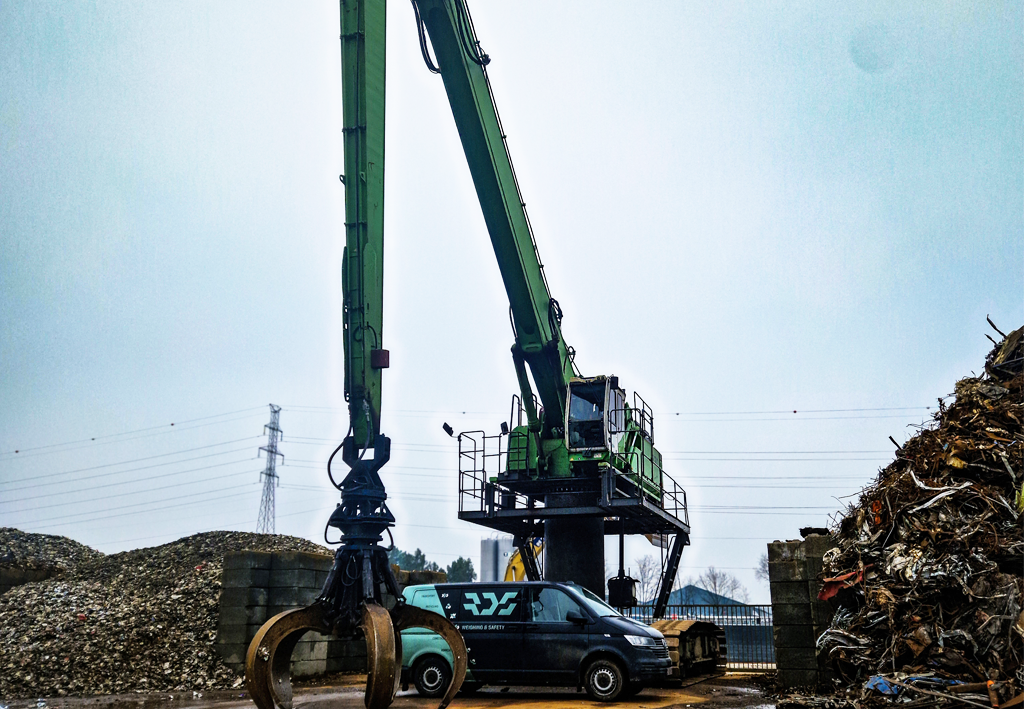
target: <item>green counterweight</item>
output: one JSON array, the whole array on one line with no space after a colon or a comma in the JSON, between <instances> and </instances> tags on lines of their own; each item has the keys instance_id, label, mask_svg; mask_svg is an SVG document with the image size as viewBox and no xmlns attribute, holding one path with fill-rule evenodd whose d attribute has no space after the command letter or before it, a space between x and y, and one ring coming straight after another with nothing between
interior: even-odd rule
<instances>
[{"instance_id":1,"label":"green counterweight","mask_svg":"<svg viewBox=\"0 0 1024 709\"><path fill-rule=\"evenodd\" d=\"M388 367L388 353L382 346L385 106L385 43L386 2L382 0L341 0L341 32L343 111L346 246L342 265L344 317L345 394L349 407L353 438L359 448L371 447L380 427L381 389L381 369Z\"/></svg>"}]
</instances>

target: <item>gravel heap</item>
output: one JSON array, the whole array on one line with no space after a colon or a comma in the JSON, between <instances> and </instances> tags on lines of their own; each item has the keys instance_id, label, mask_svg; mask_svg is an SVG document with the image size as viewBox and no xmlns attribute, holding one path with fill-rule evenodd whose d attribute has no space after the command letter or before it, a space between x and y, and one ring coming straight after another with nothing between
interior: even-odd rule
<instances>
[{"instance_id":1,"label":"gravel heap","mask_svg":"<svg viewBox=\"0 0 1024 709\"><path fill-rule=\"evenodd\" d=\"M235 532L211 532L190 536L165 545L104 556L97 554L81 561L61 578L16 587L0 597L0 698L122 693L136 691L176 691L241 686L241 678L221 662L215 650L221 571L225 553L233 551L300 551L331 554L332 550L296 537Z\"/></svg>"},{"instance_id":2,"label":"gravel heap","mask_svg":"<svg viewBox=\"0 0 1024 709\"><path fill-rule=\"evenodd\" d=\"M42 569L49 568L65 571L72 569L81 562L95 560L103 557L102 553L65 537L52 535L27 533L14 528L0 528L0 568Z\"/></svg>"},{"instance_id":3,"label":"gravel heap","mask_svg":"<svg viewBox=\"0 0 1024 709\"><path fill-rule=\"evenodd\" d=\"M1008 335L988 356L985 377L964 379L956 384L954 404L941 406L932 423L908 441L844 517L833 534L838 547L826 554L822 599L830 596L837 609L830 628L818 639L818 651L830 660L842 686L861 688L873 674L913 683L928 691L947 690L950 679L975 684L993 679L1002 702L1019 694L1024 676L1024 531L1024 374L1020 373L1024 347L1023 328ZM935 696L899 688L915 699L937 703ZM882 695L867 691L861 699L880 702ZM990 702L985 690L971 701Z\"/></svg>"}]
</instances>

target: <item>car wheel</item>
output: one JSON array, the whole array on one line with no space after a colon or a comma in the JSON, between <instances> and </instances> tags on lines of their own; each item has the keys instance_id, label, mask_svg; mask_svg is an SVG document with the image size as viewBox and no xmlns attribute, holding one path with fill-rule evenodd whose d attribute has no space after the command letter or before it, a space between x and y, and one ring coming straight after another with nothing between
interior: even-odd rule
<instances>
[{"instance_id":1,"label":"car wheel","mask_svg":"<svg viewBox=\"0 0 1024 709\"><path fill-rule=\"evenodd\" d=\"M419 694L424 697L433 698L441 697L446 690L451 679L451 671L446 661L437 655L421 659L416 665L413 671L413 680Z\"/></svg>"},{"instance_id":2,"label":"car wheel","mask_svg":"<svg viewBox=\"0 0 1024 709\"><path fill-rule=\"evenodd\" d=\"M591 698L598 701L613 701L619 697L627 686L625 674L618 664L611 660L605 659L598 659L589 665L585 674L585 689Z\"/></svg>"}]
</instances>

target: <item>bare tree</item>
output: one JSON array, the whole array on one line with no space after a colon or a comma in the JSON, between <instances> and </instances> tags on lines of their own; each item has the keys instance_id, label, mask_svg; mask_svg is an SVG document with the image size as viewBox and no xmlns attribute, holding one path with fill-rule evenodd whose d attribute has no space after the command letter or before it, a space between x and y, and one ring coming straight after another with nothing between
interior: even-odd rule
<instances>
[{"instance_id":1,"label":"bare tree","mask_svg":"<svg viewBox=\"0 0 1024 709\"><path fill-rule=\"evenodd\" d=\"M733 575L710 566L697 579L695 585L712 593L728 598L746 603L749 597L746 589L740 581Z\"/></svg>"},{"instance_id":2,"label":"bare tree","mask_svg":"<svg viewBox=\"0 0 1024 709\"><path fill-rule=\"evenodd\" d=\"M757 567L754 568L755 577L760 581L767 583L769 580L769 572L768 557L767 553L763 553L759 559Z\"/></svg>"},{"instance_id":3,"label":"bare tree","mask_svg":"<svg viewBox=\"0 0 1024 709\"><path fill-rule=\"evenodd\" d=\"M646 555L635 560L636 568L636 577L638 581L638 597L641 602L653 600L654 596L657 591L661 573L660 565L656 559L650 555Z\"/></svg>"}]
</instances>

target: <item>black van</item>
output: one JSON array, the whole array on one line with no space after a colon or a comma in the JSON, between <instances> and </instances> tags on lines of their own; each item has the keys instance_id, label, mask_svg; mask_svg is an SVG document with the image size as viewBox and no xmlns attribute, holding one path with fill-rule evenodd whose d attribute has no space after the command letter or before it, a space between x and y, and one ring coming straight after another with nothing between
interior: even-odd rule
<instances>
[{"instance_id":1,"label":"black van","mask_svg":"<svg viewBox=\"0 0 1024 709\"><path fill-rule=\"evenodd\" d=\"M583 686L593 699L607 701L631 695L657 681L670 677L674 671L664 637L655 629L621 615L593 593L575 584L544 582L511 582L503 583L439 584L410 586L403 592L407 603L447 616L463 634L469 653L468 673L462 691L472 692L484 684L570 686ZM405 688L411 680L421 695L433 697L442 695L451 677L451 653L446 643L434 633L420 627L402 631L403 656L402 681Z\"/></svg>"}]
</instances>

